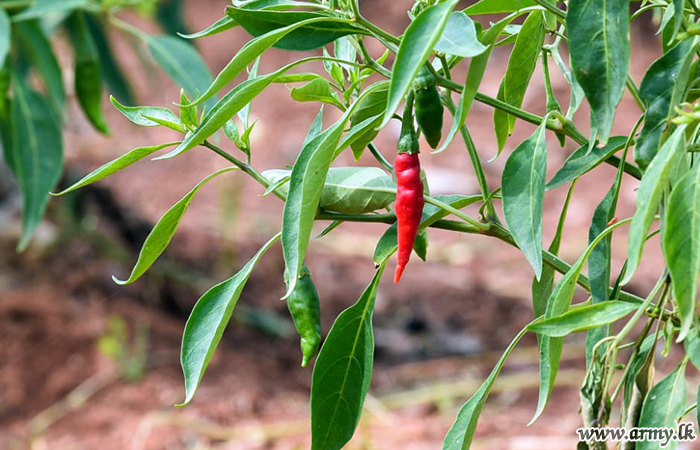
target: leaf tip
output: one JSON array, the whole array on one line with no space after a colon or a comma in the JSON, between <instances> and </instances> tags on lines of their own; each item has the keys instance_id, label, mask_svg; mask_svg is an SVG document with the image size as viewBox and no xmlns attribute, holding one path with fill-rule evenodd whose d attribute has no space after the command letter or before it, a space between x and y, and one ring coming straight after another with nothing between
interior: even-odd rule
<instances>
[{"instance_id":1,"label":"leaf tip","mask_svg":"<svg viewBox=\"0 0 700 450\"><path fill-rule=\"evenodd\" d=\"M130 280L129 279L125 280L121 280L117 278L117 277L113 275L112 278L113 282L121 286L123 286L129 284Z\"/></svg>"}]
</instances>

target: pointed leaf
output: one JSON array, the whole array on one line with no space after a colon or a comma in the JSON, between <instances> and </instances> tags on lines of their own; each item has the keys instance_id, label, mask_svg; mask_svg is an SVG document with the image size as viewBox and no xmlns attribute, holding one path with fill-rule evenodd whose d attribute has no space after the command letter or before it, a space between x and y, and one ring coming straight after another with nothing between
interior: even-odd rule
<instances>
[{"instance_id":1,"label":"pointed leaf","mask_svg":"<svg viewBox=\"0 0 700 450\"><path fill-rule=\"evenodd\" d=\"M347 309L338 316L321 349L313 371L311 399L311 421L312 439L311 450L339 450L350 440L359 421L363 404L371 382L374 348L372 318L379 282L385 266L380 264L371 282L355 305Z\"/></svg>"},{"instance_id":2,"label":"pointed leaf","mask_svg":"<svg viewBox=\"0 0 700 450\"><path fill-rule=\"evenodd\" d=\"M163 125L176 131L183 132L184 128L180 118L168 108L162 107L139 106L133 107L123 105L116 100L112 95L110 100L116 109L122 113L125 117L135 124L148 127Z\"/></svg>"},{"instance_id":3,"label":"pointed leaf","mask_svg":"<svg viewBox=\"0 0 700 450\"><path fill-rule=\"evenodd\" d=\"M611 131L616 109L624 91L629 68L630 51L629 32L629 0L569 0L566 23L568 28L569 45L573 70L576 79L583 89L591 107L591 120L597 131L602 144L606 143Z\"/></svg>"},{"instance_id":4,"label":"pointed leaf","mask_svg":"<svg viewBox=\"0 0 700 450\"><path fill-rule=\"evenodd\" d=\"M288 193L283 212L282 237L282 244L287 277L290 281L288 287L287 294L293 291L298 277L301 272L304 259L311 235L313 224L321 197L327 174L345 125L349 119L347 112L338 122L314 138L302 148L292 170Z\"/></svg>"},{"instance_id":5,"label":"pointed leaf","mask_svg":"<svg viewBox=\"0 0 700 450\"><path fill-rule=\"evenodd\" d=\"M459 11L454 11L449 17L446 25L441 37L435 45L434 50L447 54L468 58L476 56L484 52L488 48L478 41L476 28L472 19L463 12Z\"/></svg>"},{"instance_id":6,"label":"pointed leaf","mask_svg":"<svg viewBox=\"0 0 700 450\"><path fill-rule=\"evenodd\" d=\"M537 279L541 277L542 267L542 225L543 205L545 189L546 157L547 146L545 138L546 120L544 120L534 133L514 150L506 162L502 178L503 209L505 218L515 241L533 268Z\"/></svg>"},{"instance_id":7,"label":"pointed leaf","mask_svg":"<svg viewBox=\"0 0 700 450\"><path fill-rule=\"evenodd\" d=\"M215 104L202 120L199 126L195 131L188 133L185 139L179 147L158 159L168 159L179 155L199 145L215 133L221 128L238 112L248 104L261 92L279 76L299 63L298 61L280 69L275 72L244 81L229 92Z\"/></svg>"},{"instance_id":8,"label":"pointed leaf","mask_svg":"<svg viewBox=\"0 0 700 450\"><path fill-rule=\"evenodd\" d=\"M471 15L492 14L511 13L527 7L537 6L536 2L532 0L482 0L464 10L465 13Z\"/></svg>"},{"instance_id":9,"label":"pointed leaf","mask_svg":"<svg viewBox=\"0 0 700 450\"><path fill-rule=\"evenodd\" d=\"M215 22L204 29L198 32L187 34L178 33L179 36L186 39L195 39L209 36L217 34L230 29L234 28L239 25L235 20L228 16L224 16Z\"/></svg>"},{"instance_id":10,"label":"pointed leaf","mask_svg":"<svg viewBox=\"0 0 700 450\"><path fill-rule=\"evenodd\" d=\"M11 25L9 17L3 8L0 12L0 64L4 64L11 47Z\"/></svg>"},{"instance_id":11,"label":"pointed leaf","mask_svg":"<svg viewBox=\"0 0 700 450\"><path fill-rule=\"evenodd\" d=\"M333 17L323 13L294 11L252 10L228 7L226 13L252 35L257 37L276 30L313 19L322 19L317 21L310 21L283 33L282 37L271 44L277 48L288 50L305 51L319 48L341 37L351 34L368 34L361 28L354 26L350 20Z\"/></svg>"},{"instance_id":12,"label":"pointed leaf","mask_svg":"<svg viewBox=\"0 0 700 450\"><path fill-rule=\"evenodd\" d=\"M521 28L509 59L507 69L499 91L499 98L512 106L521 107L530 80L534 72L544 40L544 19L541 11L533 11L527 18ZM514 131L515 117L496 109L494 113L494 121L498 143L499 155L505 144L507 137Z\"/></svg>"},{"instance_id":13,"label":"pointed leaf","mask_svg":"<svg viewBox=\"0 0 700 450\"><path fill-rule=\"evenodd\" d=\"M516 18L519 14L514 14L506 17L493 25L481 35L481 43L488 47L486 51L471 60L467 76L454 117L450 130L441 147L437 149L434 153L439 153L443 151L451 144L460 128L466 120L484 75L489 59L497 40L501 33L510 22Z\"/></svg>"},{"instance_id":14,"label":"pointed leaf","mask_svg":"<svg viewBox=\"0 0 700 450\"><path fill-rule=\"evenodd\" d=\"M22 235L17 249L21 251L25 249L44 214L49 198L49 193L55 186L63 172L63 148L60 124L47 99L27 86L19 77L13 77L14 96L10 110L10 123L11 135L9 151L5 152L8 164L18 181L22 192L23 206Z\"/></svg>"},{"instance_id":15,"label":"pointed leaf","mask_svg":"<svg viewBox=\"0 0 700 450\"><path fill-rule=\"evenodd\" d=\"M173 142L152 146L142 147L136 148L131 150L125 154L111 161L106 163L88 174L68 188L54 195L58 196L66 194L85 186L96 182L116 173L161 149L179 144L179 142Z\"/></svg>"},{"instance_id":16,"label":"pointed leaf","mask_svg":"<svg viewBox=\"0 0 700 450\"><path fill-rule=\"evenodd\" d=\"M44 17L48 14L60 12L68 12L77 9L90 9L91 6L89 0L35 0L30 6L12 18L14 22L17 22Z\"/></svg>"},{"instance_id":17,"label":"pointed leaf","mask_svg":"<svg viewBox=\"0 0 700 450\"><path fill-rule=\"evenodd\" d=\"M214 352L220 341L224 331L230 320L241 293L253 270L262 256L280 237L279 232L265 244L241 270L229 279L213 287L200 298L193 309L186 323L183 335L181 354L181 363L185 380L185 400L177 407L182 407L188 404L193 398Z\"/></svg>"},{"instance_id":18,"label":"pointed leaf","mask_svg":"<svg viewBox=\"0 0 700 450\"><path fill-rule=\"evenodd\" d=\"M68 18L66 25L69 31L75 55L75 92L83 112L95 129L104 134L109 134L109 130L102 112L102 84L100 60L97 47L88 29L86 18L83 12L76 11Z\"/></svg>"},{"instance_id":19,"label":"pointed leaf","mask_svg":"<svg viewBox=\"0 0 700 450\"><path fill-rule=\"evenodd\" d=\"M194 47L180 38L171 36L161 35L157 36L150 36L145 39L148 49L155 60L167 75L180 87L184 88L191 97L196 97L207 90L213 81L213 77L206 64L200 55ZM211 107L215 101L212 100L206 104Z\"/></svg>"},{"instance_id":20,"label":"pointed leaf","mask_svg":"<svg viewBox=\"0 0 700 450\"><path fill-rule=\"evenodd\" d=\"M250 41L239 50L231 60L217 76L211 84L194 103L197 104L209 98L229 83L264 52L287 37L295 34L293 33L305 27L345 25L349 22L345 19L341 19L318 15L315 12L310 18L296 22L280 28L275 28L264 34L258 36ZM230 13L235 15L239 14L239 10L233 9L237 13ZM249 12L240 13L241 14L249 14Z\"/></svg>"},{"instance_id":21,"label":"pointed leaf","mask_svg":"<svg viewBox=\"0 0 700 450\"><path fill-rule=\"evenodd\" d=\"M299 88L293 88L291 91L291 98L299 102L305 102L316 101L337 106L341 111L345 107L333 96L330 85L330 82L324 78L318 78Z\"/></svg>"},{"instance_id":22,"label":"pointed leaf","mask_svg":"<svg viewBox=\"0 0 700 450\"><path fill-rule=\"evenodd\" d=\"M673 283L673 291L675 300L678 306L678 315L681 321L681 327L678 337L679 342L685 338L695 318L698 276L700 272L700 170L696 163L689 173L683 176L674 187L670 197L666 214L666 227L663 233L663 247L668 267Z\"/></svg>"},{"instance_id":23,"label":"pointed leaf","mask_svg":"<svg viewBox=\"0 0 700 450\"><path fill-rule=\"evenodd\" d=\"M686 387L685 372L686 364L684 360L680 365L651 389L644 400L638 427L643 428L676 428L678 419L682 417L685 410L686 394ZM660 448L660 441L644 440L636 443L635 450L650 450Z\"/></svg>"},{"instance_id":24,"label":"pointed leaf","mask_svg":"<svg viewBox=\"0 0 700 450\"><path fill-rule=\"evenodd\" d=\"M449 0L424 9L408 27L404 34L394 62L392 77L387 102L387 107L381 127L383 127L389 122L396 111L422 66L424 65L440 37L452 11L459 0Z\"/></svg>"},{"instance_id":25,"label":"pointed leaf","mask_svg":"<svg viewBox=\"0 0 700 450\"><path fill-rule=\"evenodd\" d=\"M546 185L546 189L550 190L569 182L581 176L596 167L618 151L623 148L627 140L627 137L621 136L616 136L609 139L607 144L601 147L595 146L589 152L589 145L584 145L572 153L567 159L562 167Z\"/></svg>"},{"instance_id":26,"label":"pointed leaf","mask_svg":"<svg viewBox=\"0 0 700 450\"><path fill-rule=\"evenodd\" d=\"M186 212L191 202L200 189L210 180L221 174L234 170L234 168L225 168L211 174L205 178L200 182L180 200L167 211L155 225L144 242L137 261L128 279L122 281L113 276L114 282L120 285L124 285L132 283L141 277L157 259L167 247L176 231L180 221Z\"/></svg>"},{"instance_id":27,"label":"pointed leaf","mask_svg":"<svg viewBox=\"0 0 700 450\"><path fill-rule=\"evenodd\" d=\"M101 68L100 73L108 88L109 92L122 102L129 104L135 103L135 98L130 85L122 68L116 58L112 50L109 39L103 24L99 19L92 15L88 15L87 20L89 31L96 46Z\"/></svg>"},{"instance_id":28,"label":"pointed leaf","mask_svg":"<svg viewBox=\"0 0 700 450\"><path fill-rule=\"evenodd\" d=\"M639 305L633 303L629 303L618 301L609 301L593 305L575 308L561 315L549 318L539 322L534 323L527 327L529 331L552 337L563 337L575 332L582 331L601 326L611 324L638 309Z\"/></svg>"},{"instance_id":29,"label":"pointed leaf","mask_svg":"<svg viewBox=\"0 0 700 450\"><path fill-rule=\"evenodd\" d=\"M489 376L480 387L462 407L459 412L455 421L449 430L444 440L442 450L465 450L470 448L472 442L478 419L492 387L502 368L507 358L520 340L526 333L526 329L522 329L507 348L493 369Z\"/></svg>"},{"instance_id":30,"label":"pointed leaf","mask_svg":"<svg viewBox=\"0 0 700 450\"><path fill-rule=\"evenodd\" d=\"M578 280L585 264L593 249L616 228L630 221L623 220L608 227L595 238L589 245L586 250L558 283L548 300L545 315L546 319L562 315L569 310ZM536 421L542 413L550 397L558 371L559 364L563 347L563 339L558 337L541 336L539 341L540 355L540 383L538 405L530 424Z\"/></svg>"},{"instance_id":31,"label":"pointed leaf","mask_svg":"<svg viewBox=\"0 0 700 450\"><path fill-rule=\"evenodd\" d=\"M387 173L376 167L331 167L328 172L319 204L320 208L326 211L344 214L364 214L385 208L395 200L395 194L386 190L396 190L396 184ZM275 183L290 176L291 170L269 170L262 173L271 183ZM277 192L287 195L288 185L282 185L277 188Z\"/></svg>"},{"instance_id":32,"label":"pointed leaf","mask_svg":"<svg viewBox=\"0 0 700 450\"><path fill-rule=\"evenodd\" d=\"M690 41L681 41L651 65L644 77L640 86L640 97L647 103L647 109L645 115L644 125L635 145L634 150L635 161L644 170L657 153L662 132L666 127L667 120L672 110L671 100L676 83L684 83L688 81L676 79L692 47Z\"/></svg>"},{"instance_id":33,"label":"pointed leaf","mask_svg":"<svg viewBox=\"0 0 700 450\"><path fill-rule=\"evenodd\" d=\"M685 154L685 125L680 125L662 146L659 152L647 169L637 191L636 209L629 232L628 241L628 261L627 272L621 284L628 284L639 264L647 233L656 214L663 193L668 185L672 169L678 159Z\"/></svg>"},{"instance_id":34,"label":"pointed leaf","mask_svg":"<svg viewBox=\"0 0 700 450\"><path fill-rule=\"evenodd\" d=\"M54 108L55 114L60 117L64 110L66 95L63 82L62 71L59 65L51 44L43 29L37 20L15 23L15 28L22 48L26 53L33 66L37 69L43 80Z\"/></svg>"}]
</instances>

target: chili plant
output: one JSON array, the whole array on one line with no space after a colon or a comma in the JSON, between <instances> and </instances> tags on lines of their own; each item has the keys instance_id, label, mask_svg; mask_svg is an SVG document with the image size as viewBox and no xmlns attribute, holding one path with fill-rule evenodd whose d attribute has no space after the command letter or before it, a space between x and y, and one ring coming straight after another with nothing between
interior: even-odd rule
<instances>
[{"instance_id":1,"label":"chili plant","mask_svg":"<svg viewBox=\"0 0 700 450\"><path fill-rule=\"evenodd\" d=\"M135 104L135 97L127 76L122 69L112 47L114 37L109 34L113 28L134 37L134 41L146 45L153 58L174 81L193 94L205 89L213 78L196 50L183 39L169 35L150 35L135 28L119 18L118 13L128 9L156 18L167 32L184 31L181 16L182 0L81 0L69 1L47 0L0 0L0 138L2 142L4 161L15 175L23 197L23 229L18 250L26 248L46 209L50 190L54 189L63 172L63 152L62 129L65 119L67 96L64 73L54 50L52 38L63 37L71 47L72 72L75 97L89 122L100 133L109 134L109 128L102 111L104 84L122 103ZM28 80L34 73L41 82L41 91L36 89ZM190 71L183 71L181 65L190 66Z\"/></svg>"},{"instance_id":2,"label":"chili plant","mask_svg":"<svg viewBox=\"0 0 700 450\"><path fill-rule=\"evenodd\" d=\"M252 36L215 78L193 98L181 94L176 111L166 107L116 107L136 125L168 127L183 133L179 142L135 149L99 168L65 192L102 179L168 146L173 148L155 160L175 158L195 148L216 153L231 165L206 177L164 215L145 242L131 274L119 284L136 282L166 248L194 196L211 179L238 168L282 201L282 227L239 272L204 293L194 308L184 330L181 358L185 379L185 405L192 401L249 276L264 253L281 239L287 285L307 364L315 350L317 335L317 295L304 263L315 221L330 222L327 233L342 222L380 222L388 226L374 253L375 275L356 303L340 314L327 334L314 365L311 392L311 449L339 450L353 437L372 376L373 354L372 314L380 278L403 236L424 257L426 229L435 228L495 238L519 248L534 273L532 285L533 319L514 339L483 384L461 408L443 443L446 450L469 449L481 410L509 354L526 333L536 333L540 350L540 388L533 421L542 415L555 385L565 335L585 331L587 371L581 387L581 412L584 426L606 426L611 420L612 404L619 404L620 425L645 427L671 427L695 408L686 401L686 367L700 362L696 301L700 254L700 166L693 157L699 145L698 44L700 9L694 0L648 0L632 6L628 1L483 0L462 10L456 0L415 2L408 13L410 25L397 37L364 18L358 0L304 1L256 0L232 2L221 19L192 38L241 28ZM291 169L259 172L252 163L250 101L274 83L297 84L291 93L293 100L323 104ZM447 150L456 137L464 141L480 191L432 197L419 179L415 116L420 131L437 153ZM617 168L608 192L594 211L587 248L572 265L558 256L574 182L603 163ZM475 146L465 122L475 101L493 107L493 123L500 153L518 121L532 124L535 131L507 156L498 190L487 184L481 152ZM650 65L639 86L629 75L630 55L629 24L646 13L658 18L660 58ZM641 297L625 289L641 262L647 239L660 232L665 264L654 288ZM569 189L552 244L543 246L543 207L547 191L566 185ZM496 98L478 90L495 46L511 46L511 55ZM398 156L403 166L396 185L389 157L372 143L379 131L394 119L403 122ZM271 48L317 52L265 74L259 74L257 60ZM622 136L612 133L616 110L625 91L637 101L639 121ZM611 273L612 235L624 227L628 230L627 261L620 273ZM547 149L570 141L578 147L547 183ZM634 216L618 218L616 211L622 185L640 181ZM570 87L566 112L550 86L550 70L559 70ZM657 348L664 357L674 348L676 369L654 383ZM334 167L338 154L352 150L355 159L376 160L376 167ZM528 89L546 97L546 109L531 112L521 107ZM340 110L340 118L323 130L323 106ZM221 129L241 152L232 152L211 138ZM373 55L367 46L369 39L384 46L385 53ZM325 70L304 72L305 64L321 60ZM465 214L464 207L480 203L480 218ZM536 69L544 71L543 86L529 83ZM589 293L587 301L573 303L577 287ZM247 79L229 90L225 87L248 69ZM469 62L465 77L457 79L455 69ZM589 118L577 113L584 100L590 107ZM656 448L656 442L638 442L637 448ZM441 125L448 112L452 117L444 135ZM212 107L202 108L218 94L222 96ZM396 212L384 212L398 198ZM493 23L483 19L486 14L499 16ZM578 128L584 125L592 131L587 137ZM601 443L580 443L597 449ZM556 272L564 276L555 284Z\"/></svg>"}]
</instances>

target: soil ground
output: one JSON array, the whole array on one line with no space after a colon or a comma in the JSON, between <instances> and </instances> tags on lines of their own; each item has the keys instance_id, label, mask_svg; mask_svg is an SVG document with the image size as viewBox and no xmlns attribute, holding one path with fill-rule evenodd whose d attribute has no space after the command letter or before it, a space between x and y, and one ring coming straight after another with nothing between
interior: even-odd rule
<instances>
[{"instance_id":1,"label":"soil ground","mask_svg":"<svg viewBox=\"0 0 700 450\"><path fill-rule=\"evenodd\" d=\"M308 449L310 368L299 368L300 356L281 295L283 261L278 247L272 250L255 270L193 403L183 409L174 409L184 394L178 349L188 311L206 288L236 272L268 237L280 229L281 205L274 197L259 198L262 188L236 172L211 182L195 199L168 251L152 273L131 287L113 285L111 275L124 276L133 264L139 243L125 239L98 197L76 196L81 212L76 215L69 201L53 201L47 220L27 254L14 254L17 221L4 226L0 239L0 449L100 450L263 449ZM428 263L412 262L398 287L388 279L381 282L374 321L377 345L374 378L362 421L348 449L437 449L463 401L479 386L514 335L531 320L530 285L532 275L522 256L504 243L472 236L431 231ZM582 335L567 340L558 385L542 418L528 428L537 401L538 357L535 339L528 335L511 356L481 416L473 448L560 449L576 447L575 429L580 426L578 389L583 378ZM325 333L338 313L355 302L373 273L372 251L385 226L345 225L312 244L308 261L321 295ZM165 162L142 162L100 184L126 214L152 223L198 181L224 162L198 150ZM259 170L292 164L317 106L290 102L286 86L275 86L255 100L252 111L258 121L253 136L253 163ZM79 175L131 148L175 139L167 130L136 128L105 104L114 137L97 136L73 104L66 135L66 154L70 167ZM147 327L149 338L146 370L141 380L129 384L119 376L118 366L98 349L97 341L107 333L110 317L122 317L132 336L138 327ZM615 169L602 167L576 187L561 257L572 262L585 246L591 214L611 184ZM447 152L422 158L433 193L477 192L465 149L456 142ZM117 35L121 60L136 82L143 104L168 105L176 98L177 89L163 77L143 69L128 40ZM213 71L219 71L249 37L236 29L200 42L200 49ZM407 1L379 0L367 6L366 16L397 35L405 27ZM495 154L491 109L476 103L467 123L485 160ZM633 78L639 83L648 64L658 56L659 45L651 30L636 27L631 35L643 52L634 54ZM186 19L199 30L216 20L228 1L189 1ZM481 91L495 96L509 55L506 48L498 49ZM547 195L544 240L550 240L566 190L561 187ZM502 156L485 167L494 186L509 151L534 129L519 123ZM644 294L659 272L659 251L640 270L631 289ZM627 131L639 115L632 99L626 96L615 129ZM265 73L300 55L274 51L263 59L260 70ZM564 148L550 144L550 177L575 147L570 143ZM635 183L625 181L619 215L628 216L634 203ZM376 143L389 156L399 129L387 128ZM525 98L524 109L542 112L543 94L536 89ZM620 268L626 247L623 235L614 240L614 271ZM562 78L552 80L559 98L569 97ZM541 71L537 71L531 83L542 87ZM352 164L351 156L343 155L338 164ZM367 155L359 164L373 164ZM660 374L672 368L661 365Z\"/></svg>"}]
</instances>

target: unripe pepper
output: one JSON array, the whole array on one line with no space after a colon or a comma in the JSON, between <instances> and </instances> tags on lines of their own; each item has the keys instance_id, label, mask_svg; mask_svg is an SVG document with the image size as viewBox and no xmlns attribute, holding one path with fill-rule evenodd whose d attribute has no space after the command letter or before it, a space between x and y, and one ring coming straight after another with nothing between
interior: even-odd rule
<instances>
[{"instance_id":1,"label":"unripe pepper","mask_svg":"<svg viewBox=\"0 0 700 450\"><path fill-rule=\"evenodd\" d=\"M443 116L443 106L436 85L436 81L434 77L427 67L423 66L412 84L415 91L415 109L416 121L431 148L435 149L439 144L442 136Z\"/></svg>"},{"instance_id":2,"label":"unripe pepper","mask_svg":"<svg viewBox=\"0 0 700 450\"><path fill-rule=\"evenodd\" d=\"M404 114L402 132L398 142L396 158L394 164L397 186L395 209L397 219L398 261L393 282L398 283L406 266L409 261L421 221L424 202L424 186L422 181L419 157L419 143L413 127L411 110L412 104L410 96L406 106L408 112Z\"/></svg>"},{"instance_id":3,"label":"unripe pepper","mask_svg":"<svg viewBox=\"0 0 700 450\"><path fill-rule=\"evenodd\" d=\"M321 340L320 307L318 294L314 285L307 267L304 265L293 292L287 297L287 305L300 338L300 345L303 357L301 367L306 367L309 362L317 353Z\"/></svg>"}]
</instances>

